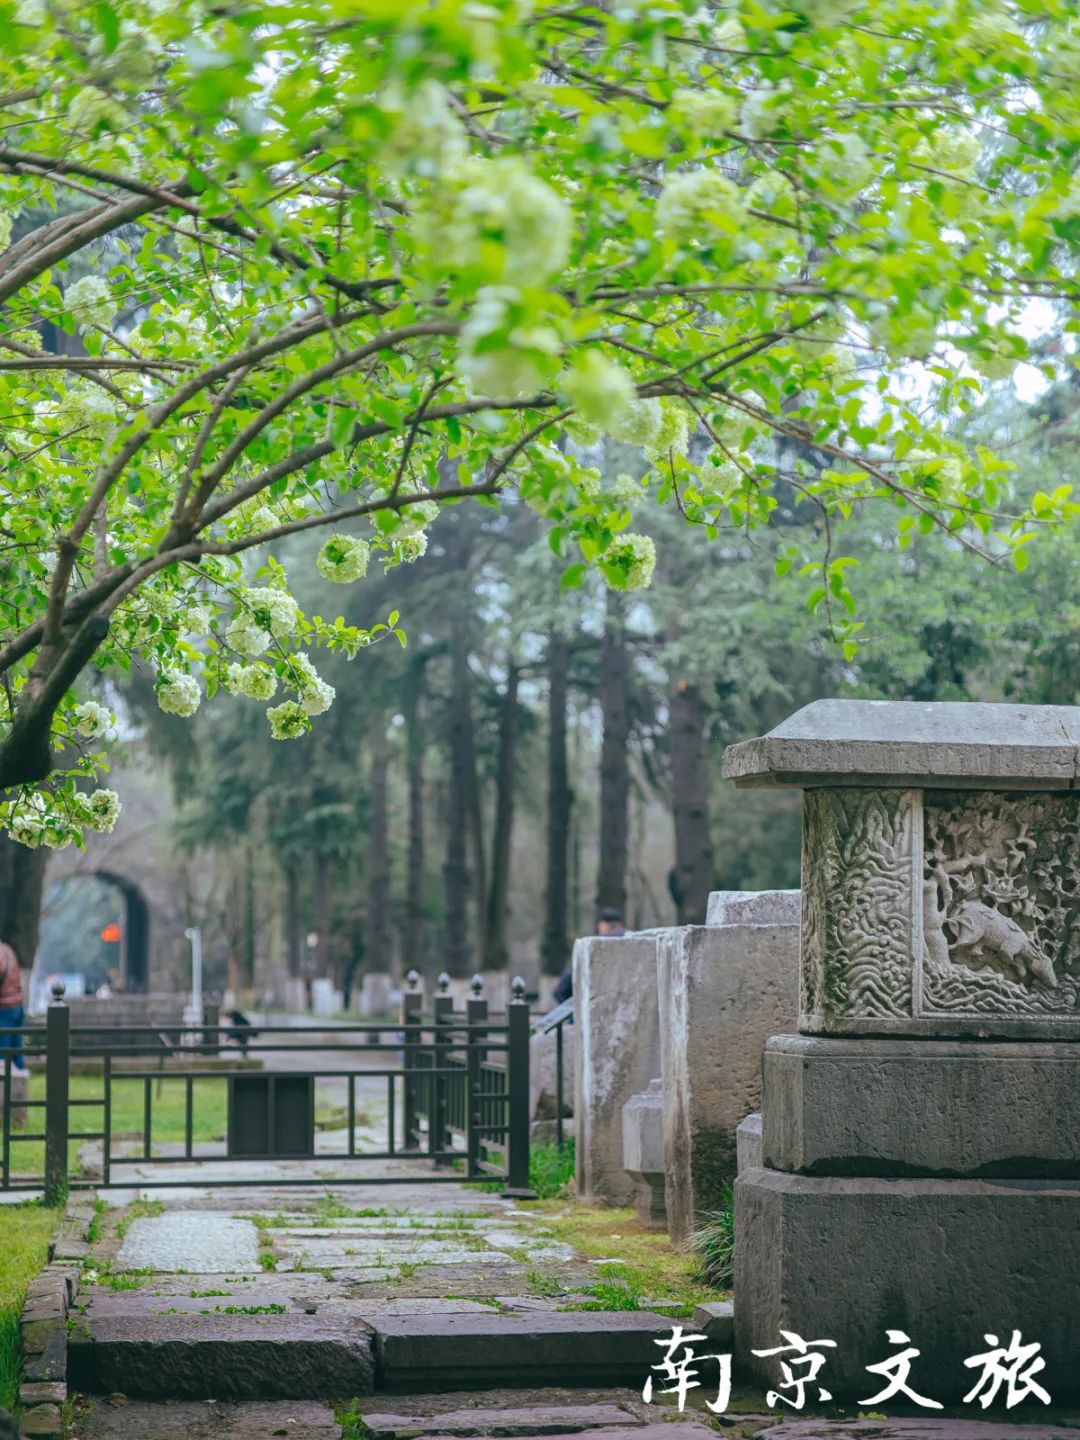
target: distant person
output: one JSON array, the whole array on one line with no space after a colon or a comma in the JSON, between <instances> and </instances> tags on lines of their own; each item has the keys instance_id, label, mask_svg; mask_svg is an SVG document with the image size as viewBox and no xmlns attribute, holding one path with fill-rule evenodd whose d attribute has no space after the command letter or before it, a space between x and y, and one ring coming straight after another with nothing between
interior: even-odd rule
<instances>
[{"instance_id":1,"label":"distant person","mask_svg":"<svg viewBox=\"0 0 1080 1440\"><path fill-rule=\"evenodd\" d=\"M20 1033L0 1034L0 1063L4 1058L4 1052L10 1050L14 1052L12 1060L13 1068L23 1072L26 1068L25 1061L22 1051L22 1029L25 1019L21 974L17 956L13 948L5 942L0 941L0 1030L12 1030Z\"/></svg>"},{"instance_id":2,"label":"distant person","mask_svg":"<svg viewBox=\"0 0 1080 1440\"><path fill-rule=\"evenodd\" d=\"M604 907L599 912L597 926L597 934L604 937L621 937L626 933L623 915L616 907ZM557 981L553 994L556 1003L561 1004L571 998L573 992L572 967L567 967Z\"/></svg>"},{"instance_id":3,"label":"distant person","mask_svg":"<svg viewBox=\"0 0 1080 1440\"><path fill-rule=\"evenodd\" d=\"M249 1041L258 1037L259 1031L251 1027L252 1023L240 1010L231 1010L228 1014L229 1025L239 1032L229 1037L233 1041L245 1052Z\"/></svg>"}]
</instances>

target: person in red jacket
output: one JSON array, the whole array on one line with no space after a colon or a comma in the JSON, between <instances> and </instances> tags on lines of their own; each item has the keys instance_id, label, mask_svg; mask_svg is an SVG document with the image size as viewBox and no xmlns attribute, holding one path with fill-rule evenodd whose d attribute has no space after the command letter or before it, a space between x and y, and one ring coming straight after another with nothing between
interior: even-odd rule
<instances>
[{"instance_id":1,"label":"person in red jacket","mask_svg":"<svg viewBox=\"0 0 1080 1440\"><path fill-rule=\"evenodd\" d=\"M25 1017L23 999L21 972L15 950L8 944L0 940L0 1031L9 1031L17 1033L0 1033L0 1063L3 1059L3 1052L9 1049L14 1052L12 1063L13 1069L24 1071L26 1067L22 1051L22 1037L21 1032Z\"/></svg>"}]
</instances>

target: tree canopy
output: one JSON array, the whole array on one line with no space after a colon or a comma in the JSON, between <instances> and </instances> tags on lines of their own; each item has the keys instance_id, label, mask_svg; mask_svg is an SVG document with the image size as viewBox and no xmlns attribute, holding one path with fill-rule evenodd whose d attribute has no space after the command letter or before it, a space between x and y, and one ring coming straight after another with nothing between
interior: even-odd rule
<instances>
[{"instance_id":1,"label":"tree canopy","mask_svg":"<svg viewBox=\"0 0 1080 1440\"><path fill-rule=\"evenodd\" d=\"M1065 485L1016 501L1006 462L948 427L991 379L1032 358L1055 377L1071 356L1032 345L1032 306L1072 301L1080 223L1080 25L1068 0L806 0L697 5L676 0L260 0L10 0L0 5L0 246L0 385L4 393L0 496L0 784L5 828L24 843L60 845L116 819L114 792L91 789L112 717L73 688L84 668L152 664L160 707L185 716L219 686L266 704L274 738L302 735L335 698L308 653L322 646L349 654L401 630L396 608L360 626L303 613L273 544L301 530L325 528L318 572L337 582L420 561L440 507L471 497L493 506L510 491L546 521L569 588L593 565L615 590L646 586L657 562L654 538L631 527L643 488L710 538L764 526L793 490L819 513L810 544L782 546L776 568L805 575L808 597L849 655L858 644L849 556L834 541L834 522L870 500L894 516L900 535L939 528L956 547L1021 564L1031 537L1077 513ZM602 436L636 446L648 468L612 481L588 460Z\"/></svg>"}]
</instances>

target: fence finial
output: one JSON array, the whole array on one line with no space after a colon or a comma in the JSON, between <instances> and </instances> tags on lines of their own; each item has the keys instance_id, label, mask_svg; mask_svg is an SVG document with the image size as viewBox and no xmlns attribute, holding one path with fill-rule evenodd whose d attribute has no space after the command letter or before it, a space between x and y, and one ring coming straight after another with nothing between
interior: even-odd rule
<instances>
[{"instance_id":1,"label":"fence finial","mask_svg":"<svg viewBox=\"0 0 1080 1440\"><path fill-rule=\"evenodd\" d=\"M473 977L470 986L473 996L479 998L483 990L484 984L482 976L477 972Z\"/></svg>"},{"instance_id":2,"label":"fence finial","mask_svg":"<svg viewBox=\"0 0 1080 1440\"><path fill-rule=\"evenodd\" d=\"M511 988L512 996L515 1001L523 1001L526 993L526 986L522 976L516 976L512 982Z\"/></svg>"},{"instance_id":3,"label":"fence finial","mask_svg":"<svg viewBox=\"0 0 1080 1440\"><path fill-rule=\"evenodd\" d=\"M63 1003L63 998L66 992L66 987L63 981L58 978L54 980L51 986L51 992L53 999L53 1003L58 1004Z\"/></svg>"},{"instance_id":4,"label":"fence finial","mask_svg":"<svg viewBox=\"0 0 1080 1440\"><path fill-rule=\"evenodd\" d=\"M406 977L406 984L408 989L415 990L418 986L420 982L420 976L415 968L409 971Z\"/></svg>"},{"instance_id":5,"label":"fence finial","mask_svg":"<svg viewBox=\"0 0 1080 1440\"><path fill-rule=\"evenodd\" d=\"M440 993L445 994L449 991L450 985L450 978L447 972L443 971L438 978L437 984Z\"/></svg>"}]
</instances>

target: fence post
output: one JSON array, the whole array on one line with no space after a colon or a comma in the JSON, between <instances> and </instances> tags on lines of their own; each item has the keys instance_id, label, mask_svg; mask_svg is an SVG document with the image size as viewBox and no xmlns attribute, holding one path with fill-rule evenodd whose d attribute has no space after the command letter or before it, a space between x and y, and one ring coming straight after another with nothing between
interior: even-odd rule
<instances>
[{"instance_id":1,"label":"fence post","mask_svg":"<svg viewBox=\"0 0 1080 1440\"><path fill-rule=\"evenodd\" d=\"M453 997L450 991L450 977L444 970L438 978L438 992L433 999L434 1025L433 1066L437 1072L442 1072L449 1068L451 1041L444 1028L453 1022ZM437 1165L444 1162L436 1157L452 1148L447 1125L447 1100L449 1076L436 1072L433 1078L431 1104L429 1116L429 1151Z\"/></svg>"},{"instance_id":2,"label":"fence post","mask_svg":"<svg viewBox=\"0 0 1080 1440\"><path fill-rule=\"evenodd\" d=\"M466 1078L466 1131L467 1173L471 1178L479 1173L479 1158L482 1136L477 1133L476 1126L484 1122L481 1092L481 1070L485 1055L483 1044L486 1032L480 1028L488 1019L488 1001L483 995L483 979L476 973L471 983L472 994L466 1000L466 1019L468 1028L466 1034L467 1073Z\"/></svg>"},{"instance_id":3,"label":"fence post","mask_svg":"<svg viewBox=\"0 0 1080 1440\"><path fill-rule=\"evenodd\" d=\"M517 976L512 983L512 998L507 1009L507 1098L508 1102L507 1181L503 1194L507 1198L525 1199L536 1198L529 1181L530 1119L530 1016L524 981Z\"/></svg>"},{"instance_id":4,"label":"fence post","mask_svg":"<svg viewBox=\"0 0 1080 1440\"><path fill-rule=\"evenodd\" d=\"M68 1121L70 1042L70 1011L64 1002L65 986L58 980L52 986L53 998L47 1010L46 1027L45 1180L45 1205L55 1207L63 1204L68 1188Z\"/></svg>"},{"instance_id":5,"label":"fence post","mask_svg":"<svg viewBox=\"0 0 1080 1440\"><path fill-rule=\"evenodd\" d=\"M423 998L419 987L420 977L414 968L406 977L406 989L402 992L401 1007L401 1021L403 1028L403 1147L406 1151L418 1149L419 1135L417 1119L417 1067L416 1062L417 1048L422 1038L419 1032L412 1032L406 1027L420 1020Z\"/></svg>"}]
</instances>

